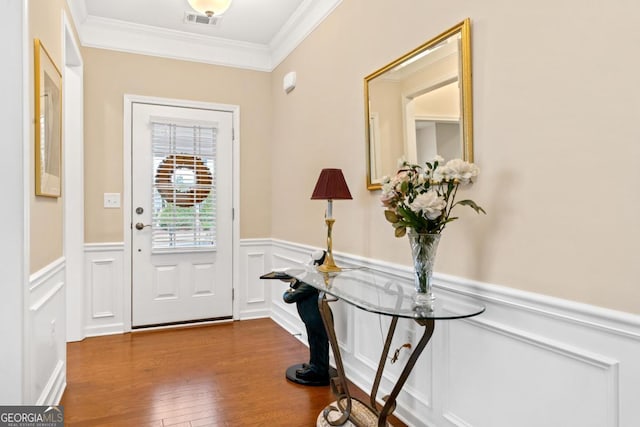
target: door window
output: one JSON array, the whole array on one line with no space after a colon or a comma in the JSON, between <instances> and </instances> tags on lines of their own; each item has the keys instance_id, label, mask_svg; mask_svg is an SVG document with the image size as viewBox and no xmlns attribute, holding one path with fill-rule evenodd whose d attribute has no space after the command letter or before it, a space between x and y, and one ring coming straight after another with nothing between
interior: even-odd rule
<instances>
[{"instance_id":1,"label":"door window","mask_svg":"<svg viewBox=\"0 0 640 427\"><path fill-rule=\"evenodd\" d=\"M216 248L216 142L217 128L210 125L184 125L176 123L152 122L152 162L153 184L152 251L159 252L176 249L206 249L211 250Z\"/></svg>"}]
</instances>

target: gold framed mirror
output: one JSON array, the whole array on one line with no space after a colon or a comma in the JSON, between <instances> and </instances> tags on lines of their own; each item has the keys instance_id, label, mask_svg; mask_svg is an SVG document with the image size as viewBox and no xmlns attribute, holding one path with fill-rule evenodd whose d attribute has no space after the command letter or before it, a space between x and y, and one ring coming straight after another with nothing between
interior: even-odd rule
<instances>
[{"instance_id":1,"label":"gold framed mirror","mask_svg":"<svg viewBox=\"0 0 640 427\"><path fill-rule=\"evenodd\" d=\"M400 164L404 161L421 165L439 155L446 160L460 158L473 163L472 83L470 33L470 22L468 18L458 24L364 78L367 185L368 190L380 189L382 178L395 174Z\"/></svg>"}]
</instances>

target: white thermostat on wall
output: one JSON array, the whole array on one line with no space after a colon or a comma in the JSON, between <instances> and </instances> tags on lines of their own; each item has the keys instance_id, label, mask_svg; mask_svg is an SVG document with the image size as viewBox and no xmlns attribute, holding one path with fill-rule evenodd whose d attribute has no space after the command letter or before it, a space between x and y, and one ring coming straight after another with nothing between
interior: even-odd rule
<instances>
[{"instance_id":1,"label":"white thermostat on wall","mask_svg":"<svg viewBox=\"0 0 640 427\"><path fill-rule=\"evenodd\" d=\"M283 87L284 91L288 94L290 92L295 88L296 84L296 72L293 71L286 74L283 79Z\"/></svg>"}]
</instances>

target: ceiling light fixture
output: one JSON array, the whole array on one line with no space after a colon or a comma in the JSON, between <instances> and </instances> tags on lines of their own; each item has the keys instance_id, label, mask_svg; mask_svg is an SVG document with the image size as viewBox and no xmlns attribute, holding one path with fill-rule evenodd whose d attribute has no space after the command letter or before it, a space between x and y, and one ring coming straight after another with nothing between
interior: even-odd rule
<instances>
[{"instance_id":1,"label":"ceiling light fixture","mask_svg":"<svg viewBox=\"0 0 640 427\"><path fill-rule=\"evenodd\" d=\"M215 15L220 15L224 13L228 9L230 5L232 0L188 0L189 5L196 11L209 17L210 18Z\"/></svg>"}]
</instances>

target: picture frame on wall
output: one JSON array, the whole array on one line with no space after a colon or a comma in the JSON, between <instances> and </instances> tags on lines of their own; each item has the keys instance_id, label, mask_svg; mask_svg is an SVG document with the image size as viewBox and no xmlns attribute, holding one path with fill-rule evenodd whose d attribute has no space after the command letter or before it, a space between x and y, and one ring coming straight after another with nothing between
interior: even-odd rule
<instances>
[{"instance_id":1,"label":"picture frame on wall","mask_svg":"<svg viewBox=\"0 0 640 427\"><path fill-rule=\"evenodd\" d=\"M62 131L62 77L60 71L39 39L34 39L34 60L35 82L34 88L35 100L35 195L56 198L61 196L62 172L62 149L61 145Z\"/></svg>"}]
</instances>

